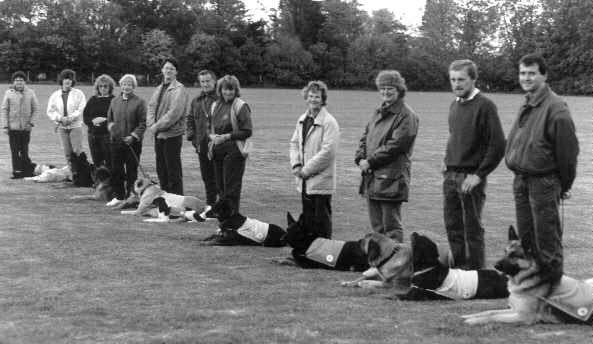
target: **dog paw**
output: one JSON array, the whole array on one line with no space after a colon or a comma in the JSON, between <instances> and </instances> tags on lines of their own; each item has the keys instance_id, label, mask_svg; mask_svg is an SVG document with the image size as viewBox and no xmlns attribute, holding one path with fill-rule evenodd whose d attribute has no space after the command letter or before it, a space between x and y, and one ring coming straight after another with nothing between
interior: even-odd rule
<instances>
[{"instance_id":1,"label":"dog paw","mask_svg":"<svg viewBox=\"0 0 593 344\"><path fill-rule=\"evenodd\" d=\"M125 215L135 215L136 211L137 210L122 210L121 209L120 214Z\"/></svg>"},{"instance_id":2,"label":"dog paw","mask_svg":"<svg viewBox=\"0 0 593 344\"><path fill-rule=\"evenodd\" d=\"M359 282L361 281L341 281L340 284L343 287L352 287L357 288L355 287L360 287Z\"/></svg>"}]
</instances>

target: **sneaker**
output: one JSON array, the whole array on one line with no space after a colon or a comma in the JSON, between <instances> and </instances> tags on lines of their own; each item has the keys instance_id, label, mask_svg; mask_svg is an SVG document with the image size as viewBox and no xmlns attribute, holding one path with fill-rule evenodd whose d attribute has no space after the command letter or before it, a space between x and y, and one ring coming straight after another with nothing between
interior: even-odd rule
<instances>
[{"instance_id":1,"label":"sneaker","mask_svg":"<svg viewBox=\"0 0 593 344\"><path fill-rule=\"evenodd\" d=\"M212 207L209 205L207 205L199 215L203 220L207 220L208 221L217 219L213 211L212 212Z\"/></svg>"},{"instance_id":2,"label":"sneaker","mask_svg":"<svg viewBox=\"0 0 593 344\"><path fill-rule=\"evenodd\" d=\"M107 203L106 204L107 207L114 207L120 205L125 202L124 200L120 200L116 198L113 198L112 200Z\"/></svg>"}]
</instances>

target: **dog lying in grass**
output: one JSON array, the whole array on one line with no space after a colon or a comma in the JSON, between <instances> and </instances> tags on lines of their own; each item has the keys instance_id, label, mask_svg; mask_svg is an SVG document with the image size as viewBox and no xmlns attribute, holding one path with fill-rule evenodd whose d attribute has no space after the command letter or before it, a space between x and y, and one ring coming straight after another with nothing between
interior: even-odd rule
<instances>
[{"instance_id":1,"label":"dog lying in grass","mask_svg":"<svg viewBox=\"0 0 593 344\"><path fill-rule=\"evenodd\" d=\"M505 250L505 256L496 263L495 267L509 276L508 287L510 294L508 300L510 308L506 309L487 311L463 316L466 324L485 324L497 322L523 324L577 322L589 324L593 323L593 279L582 281L563 275L558 285L552 286L547 280L542 280L539 267L535 260L524 248L513 226L509 230L509 243Z\"/></svg>"},{"instance_id":2,"label":"dog lying in grass","mask_svg":"<svg viewBox=\"0 0 593 344\"><path fill-rule=\"evenodd\" d=\"M319 268L349 271L365 271L369 266L366 255L361 248L361 243L358 241L343 241L320 238L312 228L308 228L304 225L303 216L300 216L297 222L290 213L287 213L287 228L285 238L286 243L292 248L292 257L297 265L304 268Z\"/></svg>"},{"instance_id":3,"label":"dog lying in grass","mask_svg":"<svg viewBox=\"0 0 593 344\"><path fill-rule=\"evenodd\" d=\"M93 179L93 174L95 169L94 165L89 162L85 153L82 152L77 155L76 153L72 153L70 157L70 163L72 175L72 182L74 186L79 187L92 187L94 182Z\"/></svg>"},{"instance_id":4,"label":"dog lying in grass","mask_svg":"<svg viewBox=\"0 0 593 344\"><path fill-rule=\"evenodd\" d=\"M285 246L284 237L286 233L284 229L275 224L271 224L247 217L241 214L232 206L231 202L225 199L221 199L212 207L212 211L215 215L219 224L219 232L213 236L206 239L212 245L223 245L227 246L236 245L259 245L269 247L280 247ZM196 213L193 216L201 216Z\"/></svg>"},{"instance_id":5,"label":"dog lying in grass","mask_svg":"<svg viewBox=\"0 0 593 344\"><path fill-rule=\"evenodd\" d=\"M95 170L93 174L94 186L94 191L92 195L80 195L72 196L71 199L84 200L94 200L107 201L112 199L114 195L114 191L111 184L111 180L112 176L110 171L106 166L101 166Z\"/></svg>"},{"instance_id":6,"label":"dog lying in grass","mask_svg":"<svg viewBox=\"0 0 593 344\"><path fill-rule=\"evenodd\" d=\"M61 168L57 168L52 165L36 165L34 168L34 177L25 177L24 180L32 181L41 183L62 182L71 180L71 170L69 165L65 165L65 166Z\"/></svg>"}]
</instances>

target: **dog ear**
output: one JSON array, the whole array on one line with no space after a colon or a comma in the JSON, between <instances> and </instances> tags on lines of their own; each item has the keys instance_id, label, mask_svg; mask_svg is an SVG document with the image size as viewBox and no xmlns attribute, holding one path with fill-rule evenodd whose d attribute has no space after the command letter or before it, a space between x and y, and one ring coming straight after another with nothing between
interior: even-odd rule
<instances>
[{"instance_id":1,"label":"dog ear","mask_svg":"<svg viewBox=\"0 0 593 344\"><path fill-rule=\"evenodd\" d=\"M296 221L293 217L290 212L287 212L287 225L290 226L296 223Z\"/></svg>"},{"instance_id":2,"label":"dog ear","mask_svg":"<svg viewBox=\"0 0 593 344\"><path fill-rule=\"evenodd\" d=\"M376 266L380 263L381 253L381 246L375 240L371 238L368 242L367 249L367 258L370 266Z\"/></svg>"},{"instance_id":3,"label":"dog ear","mask_svg":"<svg viewBox=\"0 0 593 344\"><path fill-rule=\"evenodd\" d=\"M514 226L512 225L510 225L508 231L508 240L511 241L517 241L519 240L519 236Z\"/></svg>"}]
</instances>

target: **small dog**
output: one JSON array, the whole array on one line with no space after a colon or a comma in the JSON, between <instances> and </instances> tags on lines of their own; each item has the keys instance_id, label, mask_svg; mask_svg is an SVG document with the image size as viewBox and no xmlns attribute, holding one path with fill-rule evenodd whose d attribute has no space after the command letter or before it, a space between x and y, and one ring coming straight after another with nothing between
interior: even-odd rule
<instances>
[{"instance_id":1,"label":"small dog","mask_svg":"<svg viewBox=\"0 0 593 344\"><path fill-rule=\"evenodd\" d=\"M359 241L344 241L321 238L311 228L307 228L304 224L303 215L299 216L298 221L295 221L291 214L287 212L287 227L286 234L284 239L288 245L292 247L292 256L297 265L304 268L320 268L347 271L363 271L369 268L366 254L362 249Z\"/></svg>"},{"instance_id":2,"label":"small dog","mask_svg":"<svg viewBox=\"0 0 593 344\"><path fill-rule=\"evenodd\" d=\"M509 276L508 287L510 294L508 300L510 308L506 309L487 311L463 316L467 324L483 324L497 322L508 323L531 324L538 323L585 322L589 324L593 323L593 278L582 282L564 275L558 284L554 286L540 277L540 269L537 263L525 250L513 226L509 230L509 243L505 251L504 257L496 263L495 267Z\"/></svg>"},{"instance_id":3,"label":"small dog","mask_svg":"<svg viewBox=\"0 0 593 344\"><path fill-rule=\"evenodd\" d=\"M213 213L215 214L218 221L220 230L218 234L213 237L206 239L213 245L260 245L268 247L281 247L287 245L283 239L286 233L284 229L275 224L271 224L247 217L236 211L230 202L226 199L220 199L212 208Z\"/></svg>"},{"instance_id":4,"label":"small dog","mask_svg":"<svg viewBox=\"0 0 593 344\"><path fill-rule=\"evenodd\" d=\"M70 161L72 176L72 181L74 186L79 187L93 187L93 178L92 176L95 168L94 165L88 162L86 154L83 151L79 154L72 153L70 157Z\"/></svg>"},{"instance_id":5,"label":"small dog","mask_svg":"<svg viewBox=\"0 0 593 344\"><path fill-rule=\"evenodd\" d=\"M363 239L359 241L360 248L366 256L368 260L369 269L363 272L362 276L355 280L341 283L342 286L349 287L374 288L398 288L402 287L407 290L409 287L409 279L412 275L412 251L410 245L398 242L380 233L374 232L366 235Z\"/></svg>"},{"instance_id":6,"label":"small dog","mask_svg":"<svg viewBox=\"0 0 593 344\"><path fill-rule=\"evenodd\" d=\"M50 167L54 165L36 165L34 169L34 177L25 177L24 180L33 181L43 183L58 182L62 182L66 181L71 180L71 170L68 164L61 168Z\"/></svg>"},{"instance_id":7,"label":"small dog","mask_svg":"<svg viewBox=\"0 0 593 344\"><path fill-rule=\"evenodd\" d=\"M203 202L196 197L179 195L166 192L161 189L158 184L147 178L138 178L134 184L134 192L140 197L137 209L132 211L122 211L123 214L131 214L139 216L149 216L163 219L158 222L163 222L168 219L170 220L172 216L176 219L182 216L182 212L193 209L197 209ZM162 197L162 200L156 200ZM158 213L166 213L161 215Z\"/></svg>"},{"instance_id":8,"label":"small dog","mask_svg":"<svg viewBox=\"0 0 593 344\"><path fill-rule=\"evenodd\" d=\"M439 256L438 246L429 238L414 232L411 236L413 274L411 280L412 287L405 295L397 295L401 300L450 299L456 300L467 299L489 299L504 298L509 295L507 288L507 277L495 270L486 269L472 270L465 270L449 268Z\"/></svg>"}]
</instances>

